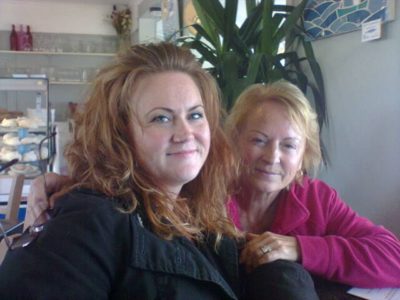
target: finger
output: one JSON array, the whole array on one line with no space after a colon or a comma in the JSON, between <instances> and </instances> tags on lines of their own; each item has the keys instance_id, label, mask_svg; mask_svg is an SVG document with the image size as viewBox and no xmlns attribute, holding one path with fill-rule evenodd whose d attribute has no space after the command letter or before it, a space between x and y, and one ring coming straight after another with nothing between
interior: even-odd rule
<instances>
[{"instance_id":1,"label":"finger","mask_svg":"<svg viewBox=\"0 0 400 300\"><path fill-rule=\"evenodd\" d=\"M247 233L246 236L246 240L249 241L250 241L260 236L261 235L251 233Z\"/></svg>"},{"instance_id":2,"label":"finger","mask_svg":"<svg viewBox=\"0 0 400 300\"><path fill-rule=\"evenodd\" d=\"M240 258L240 262L245 264L248 268L252 268L259 265L259 264L265 262L263 261L268 261L268 256L265 260L265 255L272 250L269 246L261 241L256 243L252 245L247 245L245 249L242 252ZM261 262L259 261L262 260Z\"/></svg>"},{"instance_id":3,"label":"finger","mask_svg":"<svg viewBox=\"0 0 400 300\"><path fill-rule=\"evenodd\" d=\"M43 199L36 201L37 199L34 201L28 197L26 213L26 216L24 222L24 229L33 224L36 219L40 216L43 211L46 210L48 205L46 200Z\"/></svg>"},{"instance_id":4,"label":"finger","mask_svg":"<svg viewBox=\"0 0 400 300\"><path fill-rule=\"evenodd\" d=\"M268 263L269 263L278 259L275 256L272 252L270 252L254 258L246 262L245 267L246 265L246 271L249 272L253 271L255 269L261 265Z\"/></svg>"},{"instance_id":5,"label":"finger","mask_svg":"<svg viewBox=\"0 0 400 300\"><path fill-rule=\"evenodd\" d=\"M254 251L252 248L247 247L241 252L239 261L244 264L248 266L252 265L253 264L252 260L253 260L256 258L257 254L255 256Z\"/></svg>"},{"instance_id":6,"label":"finger","mask_svg":"<svg viewBox=\"0 0 400 300\"><path fill-rule=\"evenodd\" d=\"M262 235L258 235L260 236L252 236L251 239L246 242L245 248L250 249L254 249L258 247L259 247L267 242L265 239L266 238Z\"/></svg>"},{"instance_id":7,"label":"finger","mask_svg":"<svg viewBox=\"0 0 400 300\"><path fill-rule=\"evenodd\" d=\"M262 241L258 241L258 239L256 239L249 242L247 242L245 246L241 252L241 258L244 262L244 260L248 260L253 256L258 256L259 254L257 252L259 248L260 245L262 245Z\"/></svg>"},{"instance_id":8,"label":"finger","mask_svg":"<svg viewBox=\"0 0 400 300\"><path fill-rule=\"evenodd\" d=\"M260 247L264 245L265 243L262 236L257 236L256 238L253 234L254 239L247 242L241 253L241 262L248 261L252 260L252 256L257 257L262 254L258 251L260 251Z\"/></svg>"},{"instance_id":9,"label":"finger","mask_svg":"<svg viewBox=\"0 0 400 300\"><path fill-rule=\"evenodd\" d=\"M63 188L70 180L71 179L67 176L60 175L56 173L47 173L46 176L46 191L48 195L52 195L49 198L48 203L49 201L49 207L52 208L54 207L54 203L58 197L64 193Z\"/></svg>"}]
</instances>

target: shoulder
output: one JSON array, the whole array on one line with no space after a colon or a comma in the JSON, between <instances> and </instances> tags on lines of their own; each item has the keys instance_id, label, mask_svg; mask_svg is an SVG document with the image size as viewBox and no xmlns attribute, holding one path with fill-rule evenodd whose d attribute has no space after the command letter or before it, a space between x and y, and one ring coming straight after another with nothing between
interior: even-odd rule
<instances>
[{"instance_id":1,"label":"shoulder","mask_svg":"<svg viewBox=\"0 0 400 300\"><path fill-rule=\"evenodd\" d=\"M93 190L87 189L75 189L63 195L55 201L54 209L61 209L65 210L78 209L84 209L96 207L103 208L107 207L111 207L115 202L113 199Z\"/></svg>"},{"instance_id":2,"label":"shoulder","mask_svg":"<svg viewBox=\"0 0 400 300\"><path fill-rule=\"evenodd\" d=\"M52 217L57 217L63 215L67 215L71 214L75 215L79 214L98 215L108 215L116 217L125 215L122 211L118 209L117 200L106 196L102 194L92 190L86 189L75 189L56 200L52 213Z\"/></svg>"},{"instance_id":3,"label":"shoulder","mask_svg":"<svg viewBox=\"0 0 400 300\"><path fill-rule=\"evenodd\" d=\"M321 180L315 178L315 179L311 178L307 176L304 176L302 183L297 183L293 184L290 190L294 194L299 197L310 197L310 196L318 198L324 198L329 197L336 196L337 193L335 189L326 183Z\"/></svg>"},{"instance_id":4,"label":"shoulder","mask_svg":"<svg viewBox=\"0 0 400 300\"><path fill-rule=\"evenodd\" d=\"M304 206L309 210L318 210L319 212L323 212L328 213L330 210L338 207L344 205L343 201L340 198L336 190L332 187L326 183L318 179L314 179L304 176L302 183L296 183L291 186L289 194L289 198L293 199L297 202Z\"/></svg>"},{"instance_id":5,"label":"shoulder","mask_svg":"<svg viewBox=\"0 0 400 300\"><path fill-rule=\"evenodd\" d=\"M116 200L94 191L83 189L76 189L64 195L55 201L54 208L51 213L51 219L46 226L47 232L59 235L64 235L65 228L68 228L68 232L78 237L84 238L89 235L93 237L98 236L103 237L108 236L109 239L114 241L124 236L126 238L131 226L131 218L133 214L123 212L119 207Z\"/></svg>"},{"instance_id":6,"label":"shoulder","mask_svg":"<svg viewBox=\"0 0 400 300\"><path fill-rule=\"evenodd\" d=\"M131 234L131 214L124 213L118 210L113 200L95 192L86 190L74 190L57 199L49 221L43 225L43 229L36 237L28 247L17 249L8 253L0 271L0 295L8 293L7 286L17 286L21 280L25 282L24 286L19 288L20 297L7 297L7 299L38 299L40 294L47 299L55 298L60 299L106 299L118 275L119 270L123 270L129 257L132 243ZM55 272L61 276L54 277Z\"/></svg>"}]
</instances>

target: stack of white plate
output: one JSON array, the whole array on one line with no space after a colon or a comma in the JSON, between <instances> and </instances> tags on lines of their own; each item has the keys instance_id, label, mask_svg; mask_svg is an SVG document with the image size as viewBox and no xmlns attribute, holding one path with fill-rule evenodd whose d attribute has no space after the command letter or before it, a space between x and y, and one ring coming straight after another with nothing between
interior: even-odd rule
<instances>
[{"instance_id":1,"label":"stack of white plate","mask_svg":"<svg viewBox=\"0 0 400 300\"><path fill-rule=\"evenodd\" d=\"M29 164L16 164L10 167L9 175L22 174L27 178L32 178L40 175L41 174L40 169L36 166Z\"/></svg>"}]
</instances>

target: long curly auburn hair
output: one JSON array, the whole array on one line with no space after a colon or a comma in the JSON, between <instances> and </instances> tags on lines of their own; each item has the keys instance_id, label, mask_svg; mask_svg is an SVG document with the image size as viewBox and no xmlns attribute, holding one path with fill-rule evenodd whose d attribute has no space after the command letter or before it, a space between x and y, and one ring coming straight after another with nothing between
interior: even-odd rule
<instances>
[{"instance_id":1,"label":"long curly auburn hair","mask_svg":"<svg viewBox=\"0 0 400 300\"><path fill-rule=\"evenodd\" d=\"M183 236L196 240L202 239L205 233L215 234L217 243L224 234L233 237L238 235L227 215L225 204L231 180L237 169L228 142L220 124L221 111L219 90L213 77L204 70L189 50L167 43L136 45L126 52L117 56L115 60L99 72L95 79L82 111L77 117L73 141L67 148L65 153L72 181L65 190L65 192L77 187L83 187L92 189L118 200L120 209L129 214L140 207L148 219L153 231L162 238L169 239L175 236ZM162 189L147 171L141 166L130 133L129 126L135 113L132 95L140 79L144 76L169 71L183 72L192 78L200 91L211 132L211 142L210 151L204 165L196 178L183 186L178 199L171 199L166 191Z\"/></svg>"}]
</instances>

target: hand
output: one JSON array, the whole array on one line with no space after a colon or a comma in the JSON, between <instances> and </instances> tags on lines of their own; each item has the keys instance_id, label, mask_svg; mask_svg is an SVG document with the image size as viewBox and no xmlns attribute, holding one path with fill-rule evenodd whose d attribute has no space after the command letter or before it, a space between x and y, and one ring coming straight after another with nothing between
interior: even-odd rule
<instances>
[{"instance_id":1,"label":"hand","mask_svg":"<svg viewBox=\"0 0 400 300\"><path fill-rule=\"evenodd\" d=\"M68 177L59 175L55 173L47 173L42 176L37 177L32 181L29 194L28 194L26 215L24 223L24 229L31 225L42 212L48 208L52 208L54 204L54 200L64 184L68 181ZM53 195L49 199L48 195ZM42 177L45 176L45 179Z\"/></svg>"},{"instance_id":2,"label":"hand","mask_svg":"<svg viewBox=\"0 0 400 300\"><path fill-rule=\"evenodd\" d=\"M280 259L292 261L300 261L300 252L298 243L295 237L276 234L267 231L259 235L250 233L246 234L246 244L240 255L240 262L245 264L246 270L249 272L262 264L268 263Z\"/></svg>"}]
</instances>

